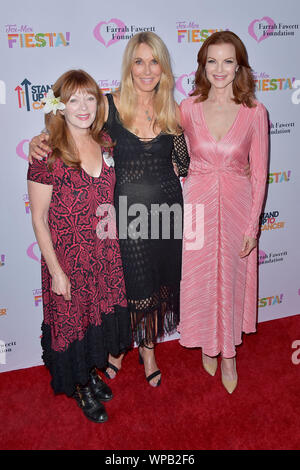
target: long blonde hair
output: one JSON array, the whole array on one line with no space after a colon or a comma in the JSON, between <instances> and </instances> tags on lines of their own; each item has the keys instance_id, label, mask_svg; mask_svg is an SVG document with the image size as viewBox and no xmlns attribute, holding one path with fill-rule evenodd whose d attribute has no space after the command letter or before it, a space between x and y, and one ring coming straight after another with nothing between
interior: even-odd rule
<instances>
[{"instance_id":1,"label":"long blonde hair","mask_svg":"<svg viewBox=\"0 0 300 470\"><path fill-rule=\"evenodd\" d=\"M60 96L62 102L67 103L72 95L78 90L83 90L95 96L97 103L97 110L95 119L90 129L90 136L100 145L108 148L113 147L108 136L102 132L105 110L104 98L95 80L86 72L82 70L69 70L59 77L52 88L55 97ZM79 169L80 167L80 161L77 148L65 120L64 116L58 111L55 116L52 112L45 115L45 123L49 136L48 145L52 148L52 152L47 161L48 168L52 171L54 163L58 157L68 166Z\"/></svg>"},{"instance_id":2,"label":"long blonde hair","mask_svg":"<svg viewBox=\"0 0 300 470\"><path fill-rule=\"evenodd\" d=\"M118 111L123 124L126 128L131 129L133 124L137 103L137 94L134 87L131 73L135 51L140 44L146 44L151 48L153 56L161 66L162 72L161 78L155 89L154 101L153 105L154 109L154 118L153 129L159 129L163 132L169 134L177 134L182 132L176 120L176 106L173 94L174 90L174 79L171 66L170 56L167 47L159 36L152 32L143 32L135 35L128 42L123 55L121 84L119 89L116 93L119 100Z\"/></svg>"}]
</instances>

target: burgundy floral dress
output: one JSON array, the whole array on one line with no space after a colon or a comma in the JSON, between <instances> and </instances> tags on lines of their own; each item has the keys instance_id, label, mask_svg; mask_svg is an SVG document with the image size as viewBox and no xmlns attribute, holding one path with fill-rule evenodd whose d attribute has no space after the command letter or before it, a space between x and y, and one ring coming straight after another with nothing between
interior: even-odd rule
<instances>
[{"instance_id":1,"label":"burgundy floral dress","mask_svg":"<svg viewBox=\"0 0 300 470\"><path fill-rule=\"evenodd\" d=\"M61 267L71 281L71 301L65 301L63 296L55 294L51 289L51 277L44 259L41 260L42 274L43 309L42 339L43 359L52 376L52 387L56 393L65 393L70 396L74 391L76 384L84 384L88 381L90 369L95 366L101 368L106 367L108 352L116 356L131 346L131 328L127 305L123 272L118 239L114 237L98 237L96 231L107 216L107 212L101 211L102 215L98 216L99 208L105 204L114 205L115 170L113 166L108 166L103 157L102 171L99 177L92 177L83 170L71 168L58 159L50 172L45 161L34 160L33 164L29 166L27 179L42 184L52 185L53 189L48 218L48 223L54 249ZM108 150L102 147L102 154ZM110 161L113 152L110 148Z\"/></svg>"}]
</instances>

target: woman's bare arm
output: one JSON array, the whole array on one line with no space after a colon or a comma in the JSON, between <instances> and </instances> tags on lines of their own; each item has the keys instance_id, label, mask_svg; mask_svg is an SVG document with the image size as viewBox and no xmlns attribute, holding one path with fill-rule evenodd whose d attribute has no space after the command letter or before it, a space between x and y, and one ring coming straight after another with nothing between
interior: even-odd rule
<instances>
[{"instance_id":1,"label":"woman's bare arm","mask_svg":"<svg viewBox=\"0 0 300 470\"><path fill-rule=\"evenodd\" d=\"M52 194L52 186L39 183L32 181L28 181L28 191L31 210L33 227L40 250L45 260L52 279L52 285L51 287L54 293L64 296L65 300L71 300L71 287L69 279L65 274L60 265L54 250L48 223L48 215Z\"/></svg>"}]
</instances>

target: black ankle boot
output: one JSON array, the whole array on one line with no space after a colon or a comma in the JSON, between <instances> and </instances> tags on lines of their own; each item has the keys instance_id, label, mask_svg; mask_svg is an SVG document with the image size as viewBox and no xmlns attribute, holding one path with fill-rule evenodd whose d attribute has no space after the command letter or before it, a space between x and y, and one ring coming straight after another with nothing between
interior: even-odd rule
<instances>
[{"instance_id":1,"label":"black ankle boot","mask_svg":"<svg viewBox=\"0 0 300 470\"><path fill-rule=\"evenodd\" d=\"M93 368L90 373L90 379L89 384L96 398L101 401L105 401L105 402L110 400L114 397L110 388L101 378L98 374L95 368Z\"/></svg>"},{"instance_id":2,"label":"black ankle boot","mask_svg":"<svg viewBox=\"0 0 300 470\"><path fill-rule=\"evenodd\" d=\"M75 392L73 396L82 410L86 417L90 420L97 423L101 423L107 421L108 417L105 409L103 404L98 401L97 400L93 392L89 386L84 386L78 385Z\"/></svg>"}]
</instances>

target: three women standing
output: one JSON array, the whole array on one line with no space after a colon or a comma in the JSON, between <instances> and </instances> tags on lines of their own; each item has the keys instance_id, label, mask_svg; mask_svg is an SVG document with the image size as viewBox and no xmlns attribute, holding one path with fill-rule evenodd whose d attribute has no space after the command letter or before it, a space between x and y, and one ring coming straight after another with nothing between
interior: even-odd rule
<instances>
[{"instance_id":1,"label":"three women standing","mask_svg":"<svg viewBox=\"0 0 300 470\"><path fill-rule=\"evenodd\" d=\"M153 33L139 33L128 42L124 55L121 86L119 91L105 100L105 128L114 142L116 181L115 200L128 303L134 337L139 346L139 358L144 365L147 379L152 386L159 386L162 376L155 360L154 343L163 333L174 331L179 319L179 287L181 275L181 241L175 229L178 225L179 212L173 211L168 222L169 237L164 237L164 220L158 208L167 203L167 208L182 207L181 185L173 170L172 160L176 163L182 176L186 174L189 162L181 127L187 137L191 161L190 171L184 186L184 202L192 207L200 206L204 225L204 237L202 246L195 250L188 249L186 241L184 246L180 306L180 344L189 347L202 347L203 366L213 376L217 367L217 355L222 354L222 382L230 394L236 386L235 346L241 343L241 331L250 332L255 331L257 262L255 249L259 217L264 197L267 167L267 143L268 139L266 111L254 98L254 84L244 45L235 34L227 31L213 34L204 43L198 54L198 68L194 94L180 105L181 119L173 98L173 80L168 51L160 38ZM121 367L123 355L110 354L106 375L112 379ZM33 156L40 153L39 146L49 151L41 141L44 137L35 139L31 146ZM139 219L143 229L136 224L136 212L126 210L138 204L144 216ZM249 156L252 181L245 175ZM185 239L190 240L191 234L185 226ZM195 221L192 213L192 227Z\"/></svg>"}]
</instances>

